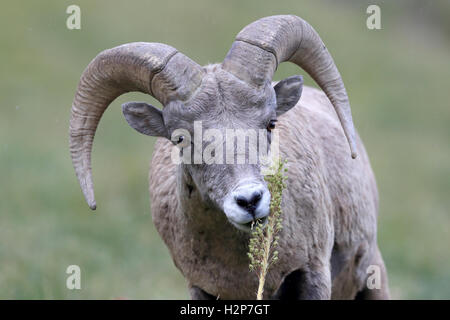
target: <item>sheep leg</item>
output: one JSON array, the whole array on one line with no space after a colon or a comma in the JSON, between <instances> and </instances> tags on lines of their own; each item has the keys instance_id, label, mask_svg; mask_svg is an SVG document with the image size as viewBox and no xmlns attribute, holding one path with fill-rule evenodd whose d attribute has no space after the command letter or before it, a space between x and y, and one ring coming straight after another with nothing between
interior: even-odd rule
<instances>
[{"instance_id":1,"label":"sheep leg","mask_svg":"<svg viewBox=\"0 0 450 320\"><path fill-rule=\"evenodd\" d=\"M324 269L318 271L310 270L306 271L298 269L286 276L283 282L273 298L283 300L313 300L330 299L331 295L331 285L330 272Z\"/></svg>"},{"instance_id":2,"label":"sheep leg","mask_svg":"<svg viewBox=\"0 0 450 320\"><path fill-rule=\"evenodd\" d=\"M215 296L211 295L203 290L199 288L196 286L190 286L189 288L189 292L192 300L216 300L217 298Z\"/></svg>"}]
</instances>

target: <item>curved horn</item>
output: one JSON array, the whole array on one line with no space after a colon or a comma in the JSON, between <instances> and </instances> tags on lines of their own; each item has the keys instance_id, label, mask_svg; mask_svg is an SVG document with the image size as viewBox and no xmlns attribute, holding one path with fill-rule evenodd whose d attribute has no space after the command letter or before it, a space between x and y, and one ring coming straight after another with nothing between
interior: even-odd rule
<instances>
[{"instance_id":1,"label":"curved horn","mask_svg":"<svg viewBox=\"0 0 450 320\"><path fill-rule=\"evenodd\" d=\"M245 27L237 36L223 63L223 68L243 80L256 86L260 86L271 80L278 64L287 61L293 62L303 69L315 80L331 101L338 116L350 147L352 158L356 158L355 132L348 97L342 79L332 58L318 34L307 22L296 16L290 15L280 15L260 19Z\"/></svg>"},{"instance_id":2,"label":"curved horn","mask_svg":"<svg viewBox=\"0 0 450 320\"><path fill-rule=\"evenodd\" d=\"M173 48L164 44L139 42L122 45L102 52L95 58L91 62L82 74L72 106L70 124L70 150L74 168L85 198L90 208L96 210L91 170L91 151L96 129L103 113L112 101L123 93L137 91L152 95L164 105L172 99L184 100L188 99L193 91L200 85L203 75L203 69L194 62Z\"/></svg>"}]
</instances>

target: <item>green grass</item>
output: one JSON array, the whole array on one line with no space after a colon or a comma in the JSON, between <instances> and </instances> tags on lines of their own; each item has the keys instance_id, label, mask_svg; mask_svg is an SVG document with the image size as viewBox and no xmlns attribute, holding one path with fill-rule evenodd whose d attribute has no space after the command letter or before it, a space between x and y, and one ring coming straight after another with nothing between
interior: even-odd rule
<instances>
[{"instance_id":1,"label":"green grass","mask_svg":"<svg viewBox=\"0 0 450 320\"><path fill-rule=\"evenodd\" d=\"M93 167L98 209L95 213L90 212L82 197L71 164L68 149L68 122L71 104L78 80L85 67L98 52L123 43L137 41L163 42L175 47L201 64L221 61L239 30L248 23L267 15L289 13L301 16L311 23L324 39L342 74L351 100L355 122L368 150L377 179L380 195L379 241L387 266L394 298L450 298L450 158L450 36L450 7L446 1L399 1L394 5L384 1L369 1L380 4L382 13L382 30L372 31L365 28L365 9L369 2L347 1L247 1L136 1L132 4L116 1L86 1L7 1L1 11L0 95L0 299L102 298L109 299L120 297L143 299L187 298L186 283L173 264L167 250L152 224L147 189L148 166L154 140L138 134L128 127L120 112L120 103L131 100L144 100L159 105L155 100L140 94L129 94L117 99L106 113L100 125L94 146ZM65 26L67 5L77 3L82 10L82 30L70 31ZM67 265L78 264L82 271L82 290L67 291L65 284ZM289 63L277 70L276 79L303 72ZM315 85L306 76L306 84Z\"/></svg>"}]
</instances>

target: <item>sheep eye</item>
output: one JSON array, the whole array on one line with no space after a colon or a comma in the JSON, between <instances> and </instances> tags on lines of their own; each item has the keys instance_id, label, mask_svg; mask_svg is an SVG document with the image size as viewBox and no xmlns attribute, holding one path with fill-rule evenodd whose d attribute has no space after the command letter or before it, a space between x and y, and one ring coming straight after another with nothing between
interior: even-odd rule
<instances>
[{"instance_id":1,"label":"sheep eye","mask_svg":"<svg viewBox=\"0 0 450 320\"><path fill-rule=\"evenodd\" d=\"M184 140L184 136L180 135L177 140L176 143L177 144L179 144L183 142Z\"/></svg>"},{"instance_id":2,"label":"sheep eye","mask_svg":"<svg viewBox=\"0 0 450 320\"><path fill-rule=\"evenodd\" d=\"M270 120L267 126L267 130L270 131L274 129L275 129L275 127L277 120Z\"/></svg>"}]
</instances>

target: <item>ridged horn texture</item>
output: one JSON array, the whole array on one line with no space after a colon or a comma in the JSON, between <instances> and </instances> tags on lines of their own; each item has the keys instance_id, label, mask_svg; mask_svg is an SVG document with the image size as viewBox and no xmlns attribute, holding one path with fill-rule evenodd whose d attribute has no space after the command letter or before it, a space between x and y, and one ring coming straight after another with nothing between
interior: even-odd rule
<instances>
[{"instance_id":1,"label":"ridged horn texture","mask_svg":"<svg viewBox=\"0 0 450 320\"><path fill-rule=\"evenodd\" d=\"M355 132L348 97L340 74L330 54L316 31L305 21L297 16L289 15L280 15L263 18L252 23L244 28L237 36L222 65L224 69L250 84L258 87L272 80L273 75L280 63L288 61L296 64L307 72L316 82L326 94L332 103L340 121L350 147L352 158L356 158Z\"/></svg>"},{"instance_id":2,"label":"ridged horn texture","mask_svg":"<svg viewBox=\"0 0 450 320\"><path fill-rule=\"evenodd\" d=\"M70 124L70 150L74 168L85 198L90 208L94 210L96 209L91 169L91 153L95 132L102 115L111 102L122 94L135 91L150 94L160 101L163 105L172 100L187 100L201 83L204 71L200 66L172 47L163 44L138 42L126 44L101 52L97 57L93 59L82 74L72 106Z\"/></svg>"}]
</instances>

